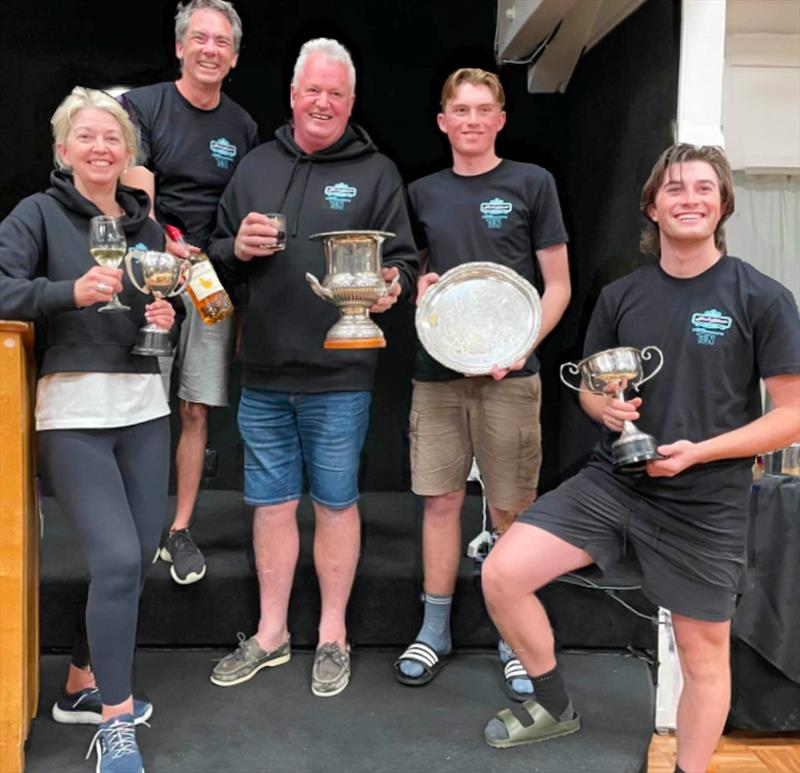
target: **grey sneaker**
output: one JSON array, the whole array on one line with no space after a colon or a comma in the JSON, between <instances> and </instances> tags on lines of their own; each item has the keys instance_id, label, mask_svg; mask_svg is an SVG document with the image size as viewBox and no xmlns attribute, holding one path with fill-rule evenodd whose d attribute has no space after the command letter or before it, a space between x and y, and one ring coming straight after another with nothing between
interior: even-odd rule
<instances>
[{"instance_id":1,"label":"grey sneaker","mask_svg":"<svg viewBox=\"0 0 800 773\"><path fill-rule=\"evenodd\" d=\"M189 585L202 579L206 573L206 563L203 555L192 539L188 528L170 532L165 544L161 549L160 553L162 560L172 563L170 571L172 577L175 582L182 585Z\"/></svg>"},{"instance_id":2,"label":"grey sneaker","mask_svg":"<svg viewBox=\"0 0 800 773\"><path fill-rule=\"evenodd\" d=\"M237 649L222 658L213 669L210 680L215 685L224 687L238 685L252 678L263 668L278 666L286 663L291 659L290 644L290 636L276 649L270 652L265 652L258 643L254 636L246 640L244 633L237 633L239 644Z\"/></svg>"},{"instance_id":3,"label":"grey sneaker","mask_svg":"<svg viewBox=\"0 0 800 773\"><path fill-rule=\"evenodd\" d=\"M350 675L350 648L348 644L344 653L335 641L319 645L316 651L312 672L312 693L318 697L332 697L342 692L348 686Z\"/></svg>"}]
</instances>

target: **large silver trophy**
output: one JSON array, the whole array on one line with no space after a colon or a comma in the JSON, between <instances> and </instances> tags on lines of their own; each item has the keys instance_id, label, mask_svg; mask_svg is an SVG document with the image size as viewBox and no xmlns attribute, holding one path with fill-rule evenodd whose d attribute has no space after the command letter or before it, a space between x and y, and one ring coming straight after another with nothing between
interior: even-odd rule
<instances>
[{"instance_id":1,"label":"large silver trophy","mask_svg":"<svg viewBox=\"0 0 800 773\"><path fill-rule=\"evenodd\" d=\"M132 250L125 255L126 270L133 284L144 294L152 294L156 299L171 297L184 292L191 278L191 265L189 261L164 252ZM169 331L151 323L139 329L135 344L131 351L133 354L147 356L170 356L174 353L169 337ZM133 263L139 263L144 284L138 283L133 268Z\"/></svg>"},{"instance_id":2,"label":"large silver trophy","mask_svg":"<svg viewBox=\"0 0 800 773\"><path fill-rule=\"evenodd\" d=\"M584 359L578 363L569 362L561 365L560 374L562 382L571 389L603 395L609 383L626 381L637 390L645 382L657 374L663 364L663 354L656 346L648 346L640 350L632 347L619 347L602 351ZM619 438L612 445L614 471L627 473L642 472L647 460L662 458L656 449L658 445L652 436L641 431L631 421L625 421ZM658 355L658 365L645 377L643 363L651 361L654 355ZM585 388L570 383L565 376L565 370L571 375L580 375ZM617 400L624 401L624 390L620 388L615 393Z\"/></svg>"},{"instance_id":3,"label":"large silver trophy","mask_svg":"<svg viewBox=\"0 0 800 773\"><path fill-rule=\"evenodd\" d=\"M366 230L329 232L312 235L308 238L322 240L326 270L326 274L321 283L313 274L306 273L306 278L314 292L321 298L335 305L340 310L340 319L328 330L324 343L325 349L347 349L382 348L387 345L382 330L370 319L368 310L398 282L396 278L390 283L385 282L381 274L382 259L381 248L385 239L394 237L394 233Z\"/></svg>"}]
</instances>

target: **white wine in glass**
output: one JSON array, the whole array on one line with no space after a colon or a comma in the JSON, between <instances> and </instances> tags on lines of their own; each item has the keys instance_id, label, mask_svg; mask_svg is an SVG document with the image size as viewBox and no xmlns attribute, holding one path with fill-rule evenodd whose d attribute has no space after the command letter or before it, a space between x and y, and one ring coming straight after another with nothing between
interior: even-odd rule
<instances>
[{"instance_id":1,"label":"white wine in glass","mask_svg":"<svg viewBox=\"0 0 800 773\"><path fill-rule=\"evenodd\" d=\"M104 216L96 216L91 219L90 226L90 252L95 262L104 267L113 268L119 267L124 257L127 247L125 236L120 218ZM130 307L122 304L114 292L109 302L97 310L101 312L120 312L129 311Z\"/></svg>"}]
</instances>

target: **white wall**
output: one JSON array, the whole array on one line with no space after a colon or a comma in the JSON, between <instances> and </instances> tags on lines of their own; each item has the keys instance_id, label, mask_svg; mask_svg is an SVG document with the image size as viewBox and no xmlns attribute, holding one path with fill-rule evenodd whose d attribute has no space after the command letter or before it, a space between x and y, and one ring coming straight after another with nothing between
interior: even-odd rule
<instances>
[{"instance_id":1,"label":"white wall","mask_svg":"<svg viewBox=\"0 0 800 773\"><path fill-rule=\"evenodd\" d=\"M734 33L726 38L722 122L728 156L734 169L755 172L800 174L800 35L773 33Z\"/></svg>"}]
</instances>

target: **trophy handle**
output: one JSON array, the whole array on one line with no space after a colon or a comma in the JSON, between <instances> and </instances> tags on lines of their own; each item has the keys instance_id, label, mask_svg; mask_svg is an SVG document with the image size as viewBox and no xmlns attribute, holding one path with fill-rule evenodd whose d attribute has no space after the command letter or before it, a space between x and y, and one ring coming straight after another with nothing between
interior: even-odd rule
<instances>
[{"instance_id":1,"label":"trophy handle","mask_svg":"<svg viewBox=\"0 0 800 773\"><path fill-rule=\"evenodd\" d=\"M192 276L193 267L190 260L177 258L180 262L180 272L176 286L165 297L172 297L183 294L187 289Z\"/></svg>"},{"instance_id":2,"label":"trophy handle","mask_svg":"<svg viewBox=\"0 0 800 773\"><path fill-rule=\"evenodd\" d=\"M640 386L659 372L663 364L663 354L659 348L655 346L647 346L641 350L641 359L644 361L648 361L653 358L653 353L658 354L659 362L657 366L650 374L644 377L633 385L637 390Z\"/></svg>"},{"instance_id":3,"label":"trophy handle","mask_svg":"<svg viewBox=\"0 0 800 773\"><path fill-rule=\"evenodd\" d=\"M333 294L330 289L323 287L315 276L306 272L305 277L315 294L322 299L328 301L332 301Z\"/></svg>"},{"instance_id":4,"label":"trophy handle","mask_svg":"<svg viewBox=\"0 0 800 773\"><path fill-rule=\"evenodd\" d=\"M560 378L563 384L576 392L585 392L594 393L590 390L580 386L576 386L567 380L564 374L565 368L570 375L580 375L580 367L575 363L569 362L561 365L560 370Z\"/></svg>"},{"instance_id":5,"label":"trophy handle","mask_svg":"<svg viewBox=\"0 0 800 773\"><path fill-rule=\"evenodd\" d=\"M125 256L124 260L128 276L137 289L144 294L149 294L150 290L145 283L145 286L140 285L135 277L132 266L132 261L140 262L141 260L138 251L129 251Z\"/></svg>"},{"instance_id":6,"label":"trophy handle","mask_svg":"<svg viewBox=\"0 0 800 773\"><path fill-rule=\"evenodd\" d=\"M399 284L399 273L389 282L384 284L383 291L382 289L381 297L387 296L395 286Z\"/></svg>"}]
</instances>

